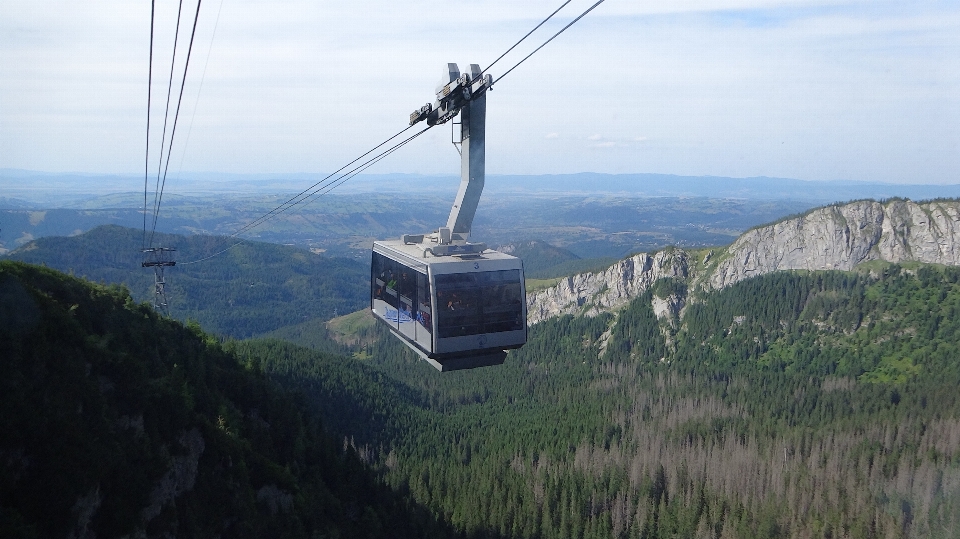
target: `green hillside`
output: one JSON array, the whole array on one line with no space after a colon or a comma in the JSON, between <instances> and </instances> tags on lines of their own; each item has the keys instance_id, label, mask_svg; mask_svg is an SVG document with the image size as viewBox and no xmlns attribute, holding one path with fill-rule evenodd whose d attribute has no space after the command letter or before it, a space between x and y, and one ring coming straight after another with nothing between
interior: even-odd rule
<instances>
[{"instance_id":1,"label":"green hillside","mask_svg":"<svg viewBox=\"0 0 960 539\"><path fill-rule=\"evenodd\" d=\"M224 249L227 239L218 237L158 235L154 244L177 248L178 266L166 270L166 292L171 315L180 320L196 320L208 331L237 338L244 338L314 319L324 320L359 309L366 305L369 285L369 262L319 256L300 248L255 242L244 243L208 260L193 264L182 263L198 260ZM136 301L154 301L154 272L148 268L141 268L142 231L112 225L99 227L76 237L46 237L34 241L9 254L8 258L46 266L99 282L122 284L128 287Z\"/></svg>"},{"instance_id":2,"label":"green hillside","mask_svg":"<svg viewBox=\"0 0 960 539\"><path fill-rule=\"evenodd\" d=\"M325 434L316 415L301 396L284 390L261 373L255 361L243 362L200 329L159 317L147 306L135 303L121 287L94 285L47 269L6 261L0 263L0 537L383 537L451 536L451 530L408 497L385 489L368 471L359 455L343 439ZM315 365L329 359L315 354L311 359Z\"/></svg>"},{"instance_id":3,"label":"green hillside","mask_svg":"<svg viewBox=\"0 0 960 539\"><path fill-rule=\"evenodd\" d=\"M664 281L618 314L587 318L561 317L533 326L527 346L510 354L504 366L439 375L388 336L371 349L373 358L359 365L376 367L382 374L329 375L318 370L308 351L275 343L269 353L253 342L245 352L263 358L265 371L306 389L319 407L331 402L350 403L335 420L337 429L351 436L392 487L410 494L468 535L524 537L768 537L957 537L960 533L960 283L960 269L920 266L909 269L891 265L860 272L783 272L760 277L708 295L689 307L683 322L657 319L650 304L654 294L666 294L685 284Z\"/></svg>"},{"instance_id":4,"label":"green hillside","mask_svg":"<svg viewBox=\"0 0 960 539\"><path fill-rule=\"evenodd\" d=\"M570 261L579 260L578 256L566 249L554 246L546 242L538 240L529 240L493 247L498 250L524 260L525 273L533 274Z\"/></svg>"},{"instance_id":5,"label":"green hillside","mask_svg":"<svg viewBox=\"0 0 960 539\"><path fill-rule=\"evenodd\" d=\"M171 316L182 321L195 320L207 331L234 338L265 336L282 338L332 351L337 350L320 329L327 320L365 308L369 300L369 258L355 259L321 256L296 247L257 242L246 242L208 260L192 263L220 251L237 240L220 237L157 234L154 244L176 248L177 266L166 270L166 292ZM154 294L154 272L141 266L142 230L106 225L72 237L49 236L32 241L4 257L46 266L97 282L122 284L129 288L135 300L152 302ZM517 244L515 255L523 259L530 278L563 276L610 266L614 259L579 259L570 252L541 241L528 241Z\"/></svg>"}]
</instances>

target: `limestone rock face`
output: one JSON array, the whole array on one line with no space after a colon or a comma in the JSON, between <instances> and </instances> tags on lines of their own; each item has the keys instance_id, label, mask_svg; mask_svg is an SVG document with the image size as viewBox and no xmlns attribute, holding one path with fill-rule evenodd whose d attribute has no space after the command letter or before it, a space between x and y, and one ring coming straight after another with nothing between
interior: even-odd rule
<instances>
[{"instance_id":1,"label":"limestone rock face","mask_svg":"<svg viewBox=\"0 0 960 539\"><path fill-rule=\"evenodd\" d=\"M554 316L573 314L592 316L619 308L644 292L658 279L670 277L692 281L707 290L724 288L745 279L780 270L851 270L861 263L876 260L896 263L910 261L960 266L960 200L942 200L919 204L904 199L886 202L862 201L819 208L805 215L748 231L725 250L712 251L699 263L681 249L671 249L652 254L639 254L621 261L602 272L580 274L564 279L552 288L528 294L528 323L534 324ZM652 306L660 319L667 319L679 313L693 297L653 298Z\"/></svg>"},{"instance_id":2,"label":"limestone rock face","mask_svg":"<svg viewBox=\"0 0 960 539\"><path fill-rule=\"evenodd\" d=\"M684 279L688 277L688 254L680 249L671 249L652 254L641 253L620 261L604 271L597 273L585 273L566 278L553 287L527 295L528 323L534 324L552 317L567 314L578 314L592 316L615 309L630 302L633 298L643 293L658 279L669 277Z\"/></svg>"},{"instance_id":3,"label":"limestone rock face","mask_svg":"<svg viewBox=\"0 0 960 539\"><path fill-rule=\"evenodd\" d=\"M654 296L651 301L651 305L654 312L658 319L665 320L669 322L673 321L675 317L679 316L686 303L686 299L685 295L677 294L671 294L664 298Z\"/></svg>"},{"instance_id":4,"label":"limestone rock face","mask_svg":"<svg viewBox=\"0 0 960 539\"><path fill-rule=\"evenodd\" d=\"M860 201L844 205L819 208L804 216L748 231L735 241L728 249L727 254L706 281L710 288L720 289L747 278L781 270L799 269L812 270L850 270L861 263L874 260L893 262L915 261L960 266L960 201L938 201L920 204L909 201L897 200L883 204L873 201Z\"/></svg>"}]
</instances>

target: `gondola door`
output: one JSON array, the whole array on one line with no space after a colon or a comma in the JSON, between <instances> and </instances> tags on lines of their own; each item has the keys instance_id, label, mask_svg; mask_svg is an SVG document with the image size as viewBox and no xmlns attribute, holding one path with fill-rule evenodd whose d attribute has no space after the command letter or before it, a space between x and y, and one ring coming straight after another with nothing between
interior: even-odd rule
<instances>
[{"instance_id":1,"label":"gondola door","mask_svg":"<svg viewBox=\"0 0 960 539\"><path fill-rule=\"evenodd\" d=\"M430 286L426 265L414 267L374 251L371 266L371 308L374 316L389 325L392 331L423 353L430 354L434 351L434 325Z\"/></svg>"},{"instance_id":2,"label":"gondola door","mask_svg":"<svg viewBox=\"0 0 960 539\"><path fill-rule=\"evenodd\" d=\"M414 318L415 320L416 342L418 346L428 353L432 353L434 349L433 342L433 327L434 321L432 301L431 300L432 295L429 284L428 275L416 271L416 288L417 308Z\"/></svg>"},{"instance_id":3,"label":"gondola door","mask_svg":"<svg viewBox=\"0 0 960 539\"><path fill-rule=\"evenodd\" d=\"M415 319L416 313L417 289L417 283L416 272L402 264L398 264L398 273L397 288L399 296L398 311L398 328L401 335L406 339L410 341L416 341L416 323Z\"/></svg>"},{"instance_id":4,"label":"gondola door","mask_svg":"<svg viewBox=\"0 0 960 539\"><path fill-rule=\"evenodd\" d=\"M397 279L398 267L398 262L374 252L371 268L371 307L375 315L385 321L394 329L399 329L399 295L397 289L398 283Z\"/></svg>"}]
</instances>

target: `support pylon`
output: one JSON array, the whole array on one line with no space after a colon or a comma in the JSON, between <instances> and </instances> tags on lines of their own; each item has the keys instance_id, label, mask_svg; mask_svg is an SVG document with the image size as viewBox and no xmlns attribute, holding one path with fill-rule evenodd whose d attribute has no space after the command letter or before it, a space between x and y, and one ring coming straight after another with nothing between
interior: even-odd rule
<instances>
[{"instance_id":1,"label":"support pylon","mask_svg":"<svg viewBox=\"0 0 960 539\"><path fill-rule=\"evenodd\" d=\"M169 311L167 299L165 293L165 288L164 267L175 267L176 263L172 258L172 253L177 249L161 247L141 249L141 252L145 254L145 259L142 263L142 267L150 267L154 268L155 276L155 286L154 309L164 315L169 316Z\"/></svg>"}]
</instances>

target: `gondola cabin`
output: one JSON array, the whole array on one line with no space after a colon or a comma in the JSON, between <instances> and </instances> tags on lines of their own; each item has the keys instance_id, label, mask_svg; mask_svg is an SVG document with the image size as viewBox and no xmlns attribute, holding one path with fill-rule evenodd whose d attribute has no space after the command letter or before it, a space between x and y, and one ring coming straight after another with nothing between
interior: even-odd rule
<instances>
[{"instance_id":1,"label":"gondola cabin","mask_svg":"<svg viewBox=\"0 0 960 539\"><path fill-rule=\"evenodd\" d=\"M385 325L409 347L440 371L447 371L503 364L507 350L521 347L527 339L525 291L522 260L490 249L474 254L437 256L418 245L396 240L374 242L371 265L371 309L375 318Z\"/></svg>"},{"instance_id":2,"label":"gondola cabin","mask_svg":"<svg viewBox=\"0 0 960 539\"><path fill-rule=\"evenodd\" d=\"M461 183L446 225L428 234L405 234L399 240L374 242L371 263L371 309L374 317L440 372L503 364L507 350L523 347L527 338L525 290L522 260L490 249L484 243L470 243L469 237L485 180L485 127L486 91L493 85L492 76L483 73L477 64L470 64L470 72L461 74L456 63L449 63L436 93L437 101L415 110L410 116L410 126L425 120L431 126L444 123L460 114L461 122L452 126L453 141L459 148L461 159Z\"/></svg>"}]
</instances>

